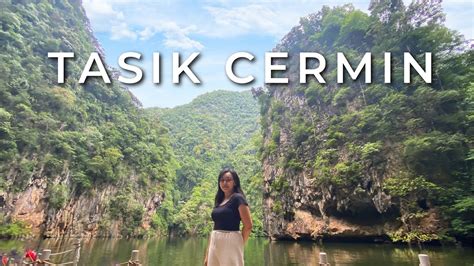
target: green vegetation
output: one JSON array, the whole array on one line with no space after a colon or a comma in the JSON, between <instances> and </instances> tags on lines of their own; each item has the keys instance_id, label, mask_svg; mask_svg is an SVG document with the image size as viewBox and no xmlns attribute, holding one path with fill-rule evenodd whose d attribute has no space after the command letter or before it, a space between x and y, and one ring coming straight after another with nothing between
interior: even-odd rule
<instances>
[{"instance_id":1,"label":"green vegetation","mask_svg":"<svg viewBox=\"0 0 474 266\"><path fill-rule=\"evenodd\" d=\"M394 241L419 242L441 239L445 232L455 237L473 237L473 152L474 92L473 50L463 43L463 37L444 26L440 3L425 1L415 2L407 6L401 1L371 1L370 14L356 10L351 4L333 8L325 7L319 12L302 18L299 27L295 27L276 48L283 51L298 52L317 52L323 54L328 62L324 74L327 84L320 84L312 80L306 86L297 81L299 67L296 61L288 64L290 87L271 86L256 93L262 106L263 148L262 157L270 162L275 158L285 170L284 176L292 176L295 170L311 173L314 185L331 191L351 206L353 192L362 189L369 201L374 192L388 194L399 212L403 227L391 235ZM336 52L343 52L355 66L365 52L372 52L372 84L363 84L364 73L355 82L346 75L344 85L336 84ZM410 85L403 83L403 52L409 52L424 66L424 52L433 52L433 83L427 84L413 73ZM442 220L451 226L434 233L427 233L419 228L419 222L431 212L439 213ZM384 84L383 52L392 52L392 83ZM279 145L276 130L287 133L293 141L289 147ZM280 192L285 186L279 178L271 184L271 192ZM273 211L281 210L286 202L274 203ZM379 180L383 180L381 187L373 187ZM271 152L278 149L278 156Z\"/></svg>"},{"instance_id":2,"label":"green vegetation","mask_svg":"<svg viewBox=\"0 0 474 266\"><path fill-rule=\"evenodd\" d=\"M65 185L59 184L55 185L51 185L53 186L49 189L49 199L48 199L50 207L57 210L62 208L66 202L66 201L68 197L68 189Z\"/></svg>"},{"instance_id":3,"label":"green vegetation","mask_svg":"<svg viewBox=\"0 0 474 266\"><path fill-rule=\"evenodd\" d=\"M153 108L148 110L149 116L160 121L169 129L170 141L179 164L176 173L176 183L173 191L175 208L170 212L172 222L171 227L178 234L206 235L212 228L212 221L210 217L214 202L214 198L217 191L217 175L223 167L233 167L240 176L242 186L250 205L254 223L254 234L263 235L263 224L261 200L261 168L257 155L257 149L262 144L259 136L258 113L258 104L249 91L243 92L215 91L201 95L188 104L170 109ZM274 141L279 142L278 128L274 132Z\"/></svg>"},{"instance_id":4,"label":"green vegetation","mask_svg":"<svg viewBox=\"0 0 474 266\"><path fill-rule=\"evenodd\" d=\"M398 231L393 233L388 234L390 238L393 242L397 242L414 243L427 242L439 239L440 238L438 235L434 234L428 234L418 231L413 230L407 233L401 230Z\"/></svg>"},{"instance_id":5,"label":"green vegetation","mask_svg":"<svg viewBox=\"0 0 474 266\"><path fill-rule=\"evenodd\" d=\"M470 237L474 236L474 225L471 223L474 219L474 197L471 196L466 198L457 200L453 206L450 209L452 217L451 225L455 233L465 236L469 236Z\"/></svg>"},{"instance_id":6,"label":"green vegetation","mask_svg":"<svg viewBox=\"0 0 474 266\"><path fill-rule=\"evenodd\" d=\"M144 207L132 197L129 191L124 191L118 194L110 201L109 206L109 212L110 216L113 220L117 220L122 222L122 235L127 236L141 236L140 228L139 227L142 221L144 211Z\"/></svg>"},{"instance_id":7,"label":"green vegetation","mask_svg":"<svg viewBox=\"0 0 474 266\"><path fill-rule=\"evenodd\" d=\"M111 192L100 206L106 211L100 216L99 228L105 235L116 224L124 236L164 235L170 229L180 234L206 235L211 229L210 215L217 186L217 175L224 166L233 167L239 174L253 214L255 235L263 235L262 186L263 175L259 158L285 170L270 182L268 194L274 198L271 211L287 220L293 216L287 200L291 195L291 177L302 173L318 189L325 189L333 193L326 201L344 199L345 207L364 196L370 201L376 193L385 194L402 224L400 229L389 234L394 241L421 242L442 239L448 235L472 240L474 233L473 165L474 159L474 91L473 50L465 46L461 35L445 28L439 2L419 1L405 7L401 1L372 1L369 15L348 5L334 8L325 7L319 12L301 19L300 23L278 47L286 52L313 51L324 54L328 61L324 76L329 83L319 84L313 81L301 86L292 80L289 87L274 86L254 92L257 102L249 92L213 92L199 97L189 104L171 109L153 109L144 111L128 90L115 83L108 85L91 77L83 86L76 83L89 53L100 49L91 35L80 1L8 1L1 4L0 31L0 190L6 201L34 186L43 188L47 219L51 219L67 204L81 197L92 198L107 187ZM367 50L373 54L373 78L372 85L346 79L344 85L336 84L336 52L344 52L350 62L358 62ZM424 52L433 52L433 83L427 84L414 74L410 84L403 83L403 52L411 52L423 66ZM6 216L9 210L1 206L0 237L24 237L31 231L25 223ZM51 51L75 52L77 58L67 62L67 83L56 85L57 63L45 56ZM419 223L435 212L446 226L436 233L423 231ZM383 52L392 52L392 84L383 83ZM297 78L298 64L289 64L287 74ZM157 210L151 213L144 206L151 198ZM259 133L258 112L262 129Z\"/></svg>"},{"instance_id":8,"label":"green vegetation","mask_svg":"<svg viewBox=\"0 0 474 266\"><path fill-rule=\"evenodd\" d=\"M27 226L25 222L19 221L8 222L5 218L1 219L0 230L0 238L16 238L25 237L29 235L30 231Z\"/></svg>"},{"instance_id":9,"label":"green vegetation","mask_svg":"<svg viewBox=\"0 0 474 266\"><path fill-rule=\"evenodd\" d=\"M128 90L115 83L108 85L92 77L82 86L76 83L89 53L100 49L88 31L88 23L80 3L75 1L27 3L22 1L3 3L0 18L1 53L0 106L0 191L21 193L31 186L34 179L44 179L47 185L45 200L52 216L69 202L81 197L97 198L97 192L107 187L117 187L116 191L104 200L105 212L100 219L99 226L104 235L109 235L112 224L118 224L123 236L164 235L171 228L179 233L204 234L211 229L210 214L216 189L217 174L224 165L234 167L241 176L244 190L251 205L255 221L255 232L262 235L261 186L260 166L256 154L260 139L258 135L258 106L251 93L215 92L197 98L190 104L181 107L144 112ZM56 84L57 63L47 58L47 51L74 51L76 58L66 62L66 84ZM160 195L156 213L144 213L147 199ZM5 222L1 223L7 235L16 236L20 224ZM144 232L144 218L150 221L151 230Z\"/></svg>"},{"instance_id":10,"label":"green vegetation","mask_svg":"<svg viewBox=\"0 0 474 266\"><path fill-rule=\"evenodd\" d=\"M89 32L87 19L79 1L39 1L35 4L24 1L8 1L1 4L0 25L0 76L0 189L8 193L19 193L31 186L34 179L43 179L47 181L46 197L50 210L58 210L69 200L82 196L93 197L90 193L108 186L134 181L130 176L138 176L140 181L128 199L134 202L158 190L172 197L165 188L174 182L174 161L166 130L157 123L150 123L128 90L115 83L108 85L92 77L83 85L78 85L77 80L90 53L97 50L95 39ZM47 53L52 51L75 52L75 60L69 60L66 66L67 79L65 84L56 84L57 62L47 58ZM131 227L140 226L143 213L133 206L129 213L132 221L124 220L125 225L124 232L129 236ZM2 222L2 235L18 235L19 223L7 224ZM116 202L112 202L111 211L117 209ZM126 217L111 215L122 220ZM51 216L56 212L48 212Z\"/></svg>"}]
</instances>

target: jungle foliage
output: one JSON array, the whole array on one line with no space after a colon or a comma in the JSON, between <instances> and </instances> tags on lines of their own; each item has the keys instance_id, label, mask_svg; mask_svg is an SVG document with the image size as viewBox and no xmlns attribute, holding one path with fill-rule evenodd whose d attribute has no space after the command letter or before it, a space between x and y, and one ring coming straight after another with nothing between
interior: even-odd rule
<instances>
[{"instance_id":1,"label":"jungle foliage","mask_svg":"<svg viewBox=\"0 0 474 266\"><path fill-rule=\"evenodd\" d=\"M77 80L90 53L102 49L90 32L90 26L79 1L1 1L0 6L0 110L0 196L26 190L35 179L45 179L47 184L48 209L58 210L71 199L112 184L119 186L125 181L132 180L133 191L140 191L142 196L155 192L166 192L168 185L173 183L175 173L173 156L166 129L155 122L151 123L145 116L138 103L129 91L115 82L109 85L96 78L89 78L85 84L79 85ZM57 84L57 61L47 57L48 52L75 52L76 59L66 60L66 84ZM140 222L143 209L138 210L128 202L124 202L119 211L133 211L136 222L129 225L126 235L134 235L133 231ZM18 235L14 222L10 226L3 225L1 236ZM142 197L132 193L135 200ZM2 219L2 223L11 223L6 219Z\"/></svg>"},{"instance_id":2,"label":"jungle foliage","mask_svg":"<svg viewBox=\"0 0 474 266\"><path fill-rule=\"evenodd\" d=\"M262 186L261 165L257 156L257 151L260 144L258 117L258 104L249 91L242 92L214 91L199 96L190 103L185 105L172 108L153 108L147 110L151 116L158 120L169 129L170 140L179 164L176 173L176 180L174 192L175 208L172 216L173 223L171 227L177 234L185 234L204 235L210 232L213 223L210 217L218 185L217 178L221 169L228 167L235 169L239 175L242 187L250 206L254 222L254 234L263 235L263 225L261 196Z\"/></svg>"},{"instance_id":3,"label":"jungle foliage","mask_svg":"<svg viewBox=\"0 0 474 266\"><path fill-rule=\"evenodd\" d=\"M327 84L321 84L313 80L306 84L300 84L295 78L290 79L290 86L271 86L258 92L261 109L264 144L261 150L262 158L270 161L280 156L284 156L282 167L288 171L309 170L316 186L326 186L343 193L359 189L371 191L367 177L375 176L384 180L384 192L392 197L400 213L399 219L404 225L403 232L399 232L398 238L409 242L413 240L429 241L441 236L416 236L416 229L411 225L433 209L440 210L448 226L441 234L460 237L473 237L474 208L472 203L474 179L473 169L474 137L474 93L474 51L458 32L446 28L440 1L415 1L407 6L401 1L384 1L371 1L369 14L357 10L351 5L323 9L300 20L300 24L289 33L275 49L281 51L289 51L288 76L299 77L297 63L290 58L300 52L318 52L325 56L327 64L324 74ZM365 84L363 71L357 80L352 80L345 72L345 83L336 84L336 52L343 52L355 68L365 52L372 52L372 84ZM424 52L433 52L433 81L429 85L412 72L411 84L403 83L403 52L410 52L424 67ZM392 83L384 83L384 51L392 54ZM290 148L279 144L280 134L284 129L290 138ZM292 99L302 99L297 107L291 104ZM283 189L276 178L274 189Z\"/></svg>"}]
</instances>

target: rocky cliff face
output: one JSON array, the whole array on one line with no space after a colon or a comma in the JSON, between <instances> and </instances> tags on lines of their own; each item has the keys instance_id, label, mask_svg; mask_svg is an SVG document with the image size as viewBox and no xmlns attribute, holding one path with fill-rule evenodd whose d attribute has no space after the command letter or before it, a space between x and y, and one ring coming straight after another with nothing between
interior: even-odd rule
<instances>
[{"instance_id":1,"label":"rocky cliff face","mask_svg":"<svg viewBox=\"0 0 474 266\"><path fill-rule=\"evenodd\" d=\"M276 64L286 64L287 72L276 74L289 78L289 85L270 86L254 90L254 95L260 98L264 141L262 151L264 186L264 210L265 228L272 239L315 239L326 238L389 239L409 242L435 240L450 226L446 213L441 212L443 203L438 197L449 194L454 182L470 182L465 177L469 170L463 162L468 156L469 141L462 136L458 143L444 151L441 146L447 147L451 135L464 134L466 129L458 119L446 124L437 119L445 115L453 118L467 99L462 85L440 87L441 83L451 79L446 76L437 76L431 85L416 80L407 85L400 80L403 64L397 59L392 74L399 79L389 84L383 84L383 62L377 59L384 50L399 54L408 50L420 58L425 51L441 51L440 45L427 45L428 40L414 34L421 31L432 32L436 31L423 23L438 23L435 14L424 14L417 5L390 7L374 1L370 16L354 9L351 5L331 9L326 7L321 11L301 19L300 25L292 29L274 50L289 52L289 59L276 60ZM353 81L348 78L341 84L336 83L336 52L344 52L354 64L368 51L373 53L373 84L363 84L363 77ZM306 84L299 84L299 52L317 52L323 54L328 62L323 75L328 83L321 84L313 80ZM454 109L448 110L445 100L441 100L448 90L461 97L451 102ZM308 68L314 68L318 63L308 59ZM443 67L441 63L433 67L441 73ZM454 37L445 42L457 42Z\"/></svg>"},{"instance_id":2,"label":"rocky cliff face","mask_svg":"<svg viewBox=\"0 0 474 266\"><path fill-rule=\"evenodd\" d=\"M396 160L384 163L384 173L367 165L359 184L355 187L342 188L336 185L318 183L315 177L318 170L309 166L316 159L317 151L324 148L307 142L296 145L293 140L295 138L290 119L284 118L280 122L280 132L278 149L263 160L264 182L265 223L269 234L272 238L315 239L325 236L338 237L379 237L391 231L396 231L402 224L396 220L399 211L389 195L384 192L382 188L383 179L391 174L389 168L396 168L400 162ZM298 112L307 118L316 116L306 103L305 98L292 93L292 89L285 89L280 91L275 91L272 100L282 102L287 117ZM328 141L324 136L324 132L327 127L332 109L320 110L322 117L318 117L311 138L317 136L322 143ZM281 163L287 161L289 156L293 156L305 166L300 169L295 169ZM267 128L266 136L272 136L272 128ZM342 157L348 156L342 149L338 155Z\"/></svg>"},{"instance_id":3,"label":"rocky cliff face","mask_svg":"<svg viewBox=\"0 0 474 266\"><path fill-rule=\"evenodd\" d=\"M2 77L0 83L0 227L0 237L19 236L15 226L26 226L30 235L51 237L74 236L141 236L167 230L164 225L158 229L158 222L167 224L162 205L165 200L172 201L168 193L174 178L174 159L165 129L160 126L158 121L151 122L145 115L129 91L116 83L107 85L100 79L89 78L84 85L77 84L78 78L90 53L97 51L104 57L104 52L93 35L81 1L41 1L37 3L26 1L14 1L2 4L2 13L0 17L0 52ZM75 52L75 58L66 62L66 83L57 85L57 62L47 58L47 52Z\"/></svg>"},{"instance_id":4,"label":"rocky cliff face","mask_svg":"<svg viewBox=\"0 0 474 266\"><path fill-rule=\"evenodd\" d=\"M63 237L82 237L86 238L99 237L119 237L124 236L123 231L123 227L127 226L121 219L110 219L110 201L117 195L120 188L114 185L105 186L69 199L60 209L52 209L49 205L48 186L48 182L45 177L32 179L25 191L19 192L8 192L0 195L3 200L2 213L6 216L15 221L22 221L27 224L31 235L56 238ZM137 236L143 234L146 230L151 229L151 221L153 216L157 211L163 201L164 193L148 195L144 197L138 194L132 194L132 198L137 199L140 205L146 210L143 215L141 223L139 226L144 231L138 231Z\"/></svg>"}]
</instances>

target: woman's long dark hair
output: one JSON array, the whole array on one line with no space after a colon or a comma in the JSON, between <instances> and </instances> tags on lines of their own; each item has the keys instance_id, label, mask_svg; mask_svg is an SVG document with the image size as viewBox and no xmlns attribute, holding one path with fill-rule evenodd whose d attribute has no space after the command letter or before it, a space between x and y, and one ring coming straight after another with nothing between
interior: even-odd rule
<instances>
[{"instance_id":1,"label":"woman's long dark hair","mask_svg":"<svg viewBox=\"0 0 474 266\"><path fill-rule=\"evenodd\" d=\"M235 170L228 168L223 168L219 174L217 182L218 184L218 190L215 197L215 207L217 207L223 202L225 195L220 186L220 181L224 175L224 174L229 173L232 175L234 183L234 193L239 193L243 195L245 198L245 195L241 187L239 177Z\"/></svg>"}]
</instances>

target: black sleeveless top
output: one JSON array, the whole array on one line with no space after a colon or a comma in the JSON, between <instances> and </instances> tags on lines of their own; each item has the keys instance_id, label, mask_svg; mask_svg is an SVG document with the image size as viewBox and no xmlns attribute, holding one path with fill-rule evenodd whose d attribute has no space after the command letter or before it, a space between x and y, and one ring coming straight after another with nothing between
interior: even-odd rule
<instances>
[{"instance_id":1,"label":"black sleeveless top","mask_svg":"<svg viewBox=\"0 0 474 266\"><path fill-rule=\"evenodd\" d=\"M234 193L227 202L223 205L214 208L212 212L211 216L214 222L214 230L239 231L239 227L241 219L240 215L238 210L239 206L243 204L249 206L242 194L238 193Z\"/></svg>"}]
</instances>

